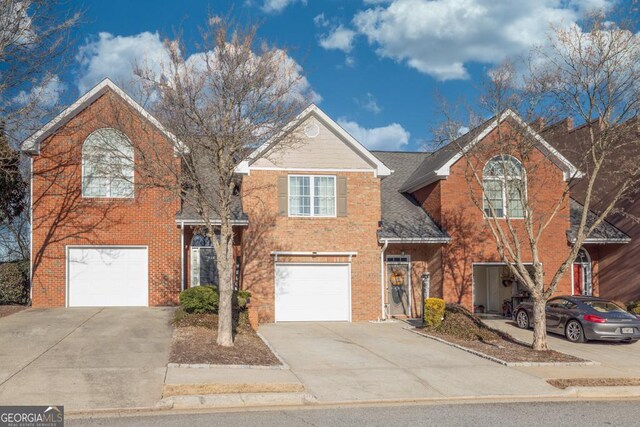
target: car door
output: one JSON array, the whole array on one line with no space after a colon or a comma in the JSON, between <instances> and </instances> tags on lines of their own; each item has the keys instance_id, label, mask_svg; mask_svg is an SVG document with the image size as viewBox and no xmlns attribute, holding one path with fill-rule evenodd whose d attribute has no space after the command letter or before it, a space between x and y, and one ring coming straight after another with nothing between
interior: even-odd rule
<instances>
[{"instance_id":1,"label":"car door","mask_svg":"<svg viewBox=\"0 0 640 427\"><path fill-rule=\"evenodd\" d=\"M546 318L547 330L556 332L560 327L560 323L562 315L562 300L557 298L549 300L546 304L545 310Z\"/></svg>"}]
</instances>

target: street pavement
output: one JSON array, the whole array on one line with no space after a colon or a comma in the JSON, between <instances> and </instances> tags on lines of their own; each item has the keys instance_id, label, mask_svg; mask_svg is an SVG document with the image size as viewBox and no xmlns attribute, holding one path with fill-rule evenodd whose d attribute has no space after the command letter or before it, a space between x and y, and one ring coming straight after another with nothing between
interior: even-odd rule
<instances>
[{"instance_id":1,"label":"street pavement","mask_svg":"<svg viewBox=\"0 0 640 427\"><path fill-rule=\"evenodd\" d=\"M619 426L637 426L640 418L640 401L581 401L579 402L549 402L495 403L427 405L382 405L372 406L304 408L282 410L171 414L143 416L100 417L76 419L67 419L66 426L102 426L106 427L139 426L167 427L172 426L219 426L223 427L234 426L287 427L302 426L389 426L394 425L417 426L490 426L494 427L507 426L537 426L583 425L594 426L608 425Z\"/></svg>"}]
</instances>

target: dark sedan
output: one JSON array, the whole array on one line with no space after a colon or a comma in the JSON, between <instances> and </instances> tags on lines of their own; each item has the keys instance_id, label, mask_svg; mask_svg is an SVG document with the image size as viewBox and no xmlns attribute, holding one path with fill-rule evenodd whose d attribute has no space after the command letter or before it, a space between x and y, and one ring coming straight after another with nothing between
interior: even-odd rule
<instances>
[{"instance_id":1,"label":"dark sedan","mask_svg":"<svg viewBox=\"0 0 640 427\"><path fill-rule=\"evenodd\" d=\"M629 342L635 342L640 340L640 318L610 301L595 297L581 296L562 296L549 299L546 304L546 313L547 331L564 335L571 342L585 342L589 340L603 340ZM520 328L526 329L533 326L533 302L523 302L517 306L513 312L514 320Z\"/></svg>"}]
</instances>

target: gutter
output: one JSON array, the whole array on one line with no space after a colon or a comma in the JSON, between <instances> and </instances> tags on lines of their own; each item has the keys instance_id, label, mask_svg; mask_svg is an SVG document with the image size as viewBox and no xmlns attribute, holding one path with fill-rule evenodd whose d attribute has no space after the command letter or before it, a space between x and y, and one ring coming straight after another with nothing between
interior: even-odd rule
<instances>
[{"instance_id":1,"label":"gutter","mask_svg":"<svg viewBox=\"0 0 640 427\"><path fill-rule=\"evenodd\" d=\"M442 244L446 244L451 241L451 237L438 237L434 238L379 238L379 242L384 244L403 243L410 243L417 244L421 243Z\"/></svg>"}]
</instances>

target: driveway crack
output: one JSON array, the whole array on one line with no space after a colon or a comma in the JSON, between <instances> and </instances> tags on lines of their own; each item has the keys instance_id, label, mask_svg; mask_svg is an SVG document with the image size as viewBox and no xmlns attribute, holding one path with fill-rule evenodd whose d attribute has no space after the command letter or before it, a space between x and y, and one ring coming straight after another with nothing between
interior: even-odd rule
<instances>
[{"instance_id":1,"label":"driveway crack","mask_svg":"<svg viewBox=\"0 0 640 427\"><path fill-rule=\"evenodd\" d=\"M59 344L68 337L84 325L93 318L104 310L102 307L100 310L90 316L77 326L71 331L49 347L44 351L30 361L6 379L0 383L0 387L1 387L23 371L37 360L47 353L53 348Z\"/></svg>"}]
</instances>

